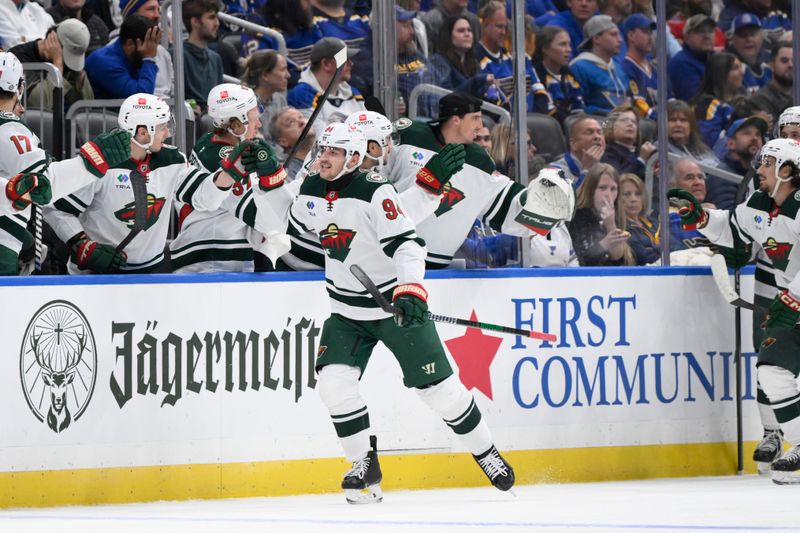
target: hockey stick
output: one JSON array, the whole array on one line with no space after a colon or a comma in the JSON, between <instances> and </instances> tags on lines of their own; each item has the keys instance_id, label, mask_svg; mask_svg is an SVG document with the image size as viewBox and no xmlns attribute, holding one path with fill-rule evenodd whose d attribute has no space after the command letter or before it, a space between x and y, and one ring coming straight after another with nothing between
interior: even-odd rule
<instances>
[{"instance_id":1,"label":"hockey stick","mask_svg":"<svg viewBox=\"0 0 800 533\"><path fill-rule=\"evenodd\" d=\"M147 199L146 178L137 170L133 170L130 175L131 185L134 197L134 222L129 234L119 243L115 249L116 252L122 252L127 245L143 230L146 223L148 203Z\"/></svg>"},{"instance_id":2,"label":"hockey stick","mask_svg":"<svg viewBox=\"0 0 800 533\"><path fill-rule=\"evenodd\" d=\"M427 311L427 318L432 321L494 331L514 335L549 341L557 341L556 335L537 331L532 331L476 321L469 320L434 314ZM349 270L366 289L384 311L393 315L399 315L403 313L402 310L394 306L387 300L365 272L357 265L352 265Z\"/></svg>"},{"instance_id":3,"label":"hockey stick","mask_svg":"<svg viewBox=\"0 0 800 533\"><path fill-rule=\"evenodd\" d=\"M43 214L41 205L35 204L33 205L34 223L34 241L35 245L34 268L35 274L39 275L41 273L43 258L43 222L42 218Z\"/></svg>"},{"instance_id":4,"label":"hockey stick","mask_svg":"<svg viewBox=\"0 0 800 533\"><path fill-rule=\"evenodd\" d=\"M388 116L382 103L376 96L370 96L365 99L364 103L366 110L376 112L384 116Z\"/></svg>"},{"instance_id":5,"label":"hockey stick","mask_svg":"<svg viewBox=\"0 0 800 533\"><path fill-rule=\"evenodd\" d=\"M294 156L302 142L308 134L314 122L328 98L333 86L337 84L341 75L342 70L347 60L347 46L345 46L333 56L336 64L336 70L330 82L321 96L317 101L316 106L313 111L298 139L287 155L285 160L288 161Z\"/></svg>"},{"instance_id":6,"label":"hockey stick","mask_svg":"<svg viewBox=\"0 0 800 533\"><path fill-rule=\"evenodd\" d=\"M754 310L754 304L742 299L731 284L725 259L721 254L714 254L711 259L710 264L713 278L719 290L723 297L729 304L752 311Z\"/></svg>"}]
</instances>

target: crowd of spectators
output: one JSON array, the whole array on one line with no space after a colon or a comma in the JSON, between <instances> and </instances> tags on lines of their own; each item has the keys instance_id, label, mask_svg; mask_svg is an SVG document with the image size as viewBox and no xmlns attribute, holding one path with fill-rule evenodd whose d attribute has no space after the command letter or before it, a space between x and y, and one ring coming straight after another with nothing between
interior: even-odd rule
<instances>
[{"instance_id":1,"label":"crowd of spectators","mask_svg":"<svg viewBox=\"0 0 800 533\"><path fill-rule=\"evenodd\" d=\"M653 0L527 0L526 5L526 102L528 113L548 115L560 124L566 150L562 153L537 155L535 128L527 134L529 178L545 165L559 166L575 188L577 207L573 221L556 226L550 236L528 239L533 266L600 265L646 265L660 260L662 222L656 215L654 176L647 164L661 146L685 159L664 169L665 180L720 208L731 208L741 199L737 184L705 174L694 162L745 176L781 112L792 104L793 64L788 0L668 0L668 80L657 80L654 45L656 30ZM261 108L261 134L285 154L295 143L336 69L334 54L346 45L347 62L305 141L285 165L293 176L313 148L314 133L364 107L364 99L373 94L371 0L183 0L183 21L171 21L169 41L183 40L185 93L199 118L206 111L206 95L228 74L254 89ZM66 107L81 99L126 97L138 92L172 96L172 49L163 46L159 0L59 0L47 9L34 0L0 0L0 45L26 62L50 62L63 73ZM406 113L414 87L422 83L471 93L492 104L512 111L511 1L494 0L397 0L394 10L397 50L398 111ZM496 114L487 113L474 141L488 152L500 173L515 178L515 136ZM219 21L218 12L226 12L278 31L284 36L288 53L281 55L273 35L242 32ZM45 80L28 88L29 106L52 108L51 87ZM702 239L683 234L671 218L670 250L703 246ZM660 115L668 121L668 139L656 140L654 121ZM435 120L436 104L427 96L417 103L424 114ZM666 109L657 109L657 92L666 91L669 101ZM519 264L519 257L504 264Z\"/></svg>"}]
</instances>

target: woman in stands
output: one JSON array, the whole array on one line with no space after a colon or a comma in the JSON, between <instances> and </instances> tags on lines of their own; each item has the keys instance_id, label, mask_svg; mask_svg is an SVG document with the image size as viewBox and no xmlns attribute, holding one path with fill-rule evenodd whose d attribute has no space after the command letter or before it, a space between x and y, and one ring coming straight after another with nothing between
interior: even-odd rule
<instances>
[{"instance_id":1,"label":"woman in stands","mask_svg":"<svg viewBox=\"0 0 800 533\"><path fill-rule=\"evenodd\" d=\"M572 74L568 66L572 52L570 36L564 29L553 26L545 26L536 35L537 48L534 57L534 67L540 80L545 86L554 108L553 116L561 122L571 114L584 111L584 105L579 84Z\"/></svg>"},{"instance_id":2,"label":"woman in stands","mask_svg":"<svg viewBox=\"0 0 800 533\"><path fill-rule=\"evenodd\" d=\"M497 171L513 179L515 176L515 162L516 148L510 124L506 123L502 123L495 126L492 130L490 137L491 146L489 153L495 164ZM527 135L527 157L529 164L529 177L534 174L531 163L533 162L536 152L536 148L531 139L531 132L528 128Z\"/></svg>"},{"instance_id":3,"label":"woman in stands","mask_svg":"<svg viewBox=\"0 0 800 533\"><path fill-rule=\"evenodd\" d=\"M703 142L698 129L694 110L684 100L670 100L667 105L668 135L669 142L668 151L685 157L689 157L707 165L714 166L719 165L719 160L710 148Z\"/></svg>"},{"instance_id":4,"label":"woman in stands","mask_svg":"<svg viewBox=\"0 0 800 533\"><path fill-rule=\"evenodd\" d=\"M628 243L632 250L636 265L645 265L650 264L660 259L660 226L655 213L648 214L649 204L644 183L636 174L626 173L620 177L620 205L625 218L625 230L631 234Z\"/></svg>"},{"instance_id":5,"label":"woman in stands","mask_svg":"<svg viewBox=\"0 0 800 533\"><path fill-rule=\"evenodd\" d=\"M709 57L701 87L691 102L694 106L700 134L703 141L706 145L713 147L722 132L729 124L733 110L732 101L738 94L744 94L743 84L744 74L744 67L740 60L732 54L725 52L719 52Z\"/></svg>"},{"instance_id":6,"label":"woman in stands","mask_svg":"<svg viewBox=\"0 0 800 533\"><path fill-rule=\"evenodd\" d=\"M464 17L449 17L440 32L438 49L444 51L434 55L430 60L429 76L426 81L447 89L467 92L483 98L489 86L493 86L494 76L490 74L481 74L475 51L475 38L468 19Z\"/></svg>"},{"instance_id":7,"label":"woman in stands","mask_svg":"<svg viewBox=\"0 0 800 533\"><path fill-rule=\"evenodd\" d=\"M609 164L597 163L591 169L577 191L576 212L568 227L577 256L581 266L614 266L635 264L633 254L627 242L630 235L625 229L625 217L618 204L618 190L620 178L618 172Z\"/></svg>"},{"instance_id":8,"label":"woman in stands","mask_svg":"<svg viewBox=\"0 0 800 533\"><path fill-rule=\"evenodd\" d=\"M641 143L639 132L639 119L632 106L626 103L615 108L605 121L604 133L606 141L606 149L601 161L612 165L621 173L634 173L644 181L645 175L645 166L647 161L655 151L655 146L649 142Z\"/></svg>"},{"instance_id":9,"label":"woman in stands","mask_svg":"<svg viewBox=\"0 0 800 533\"><path fill-rule=\"evenodd\" d=\"M274 50L256 52L247 59L243 79L246 85L253 89L256 95L262 111L260 119L264 136L268 138L266 129L272 116L287 105L286 93L290 76L285 58Z\"/></svg>"}]
</instances>

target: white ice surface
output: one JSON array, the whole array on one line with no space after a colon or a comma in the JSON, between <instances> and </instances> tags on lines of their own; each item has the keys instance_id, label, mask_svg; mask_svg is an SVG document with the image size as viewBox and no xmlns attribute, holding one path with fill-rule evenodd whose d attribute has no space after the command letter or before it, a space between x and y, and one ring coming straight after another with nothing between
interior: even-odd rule
<instances>
[{"instance_id":1,"label":"white ice surface","mask_svg":"<svg viewBox=\"0 0 800 533\"><path fill-rule=\"evenodd\" d=\"M518 486L514 496L488 488L384 492L384 503L356 506L346 504L342 495L329 495L137 504L126 505L13 510L0 512L0 533L40 532L168 533L309 532L411 532L415 533L476 531L629 533L646 532L723 532L800 531L800 486L775 486L766 476L722 477L574 484Z\"/></svg>"}]
</instances>

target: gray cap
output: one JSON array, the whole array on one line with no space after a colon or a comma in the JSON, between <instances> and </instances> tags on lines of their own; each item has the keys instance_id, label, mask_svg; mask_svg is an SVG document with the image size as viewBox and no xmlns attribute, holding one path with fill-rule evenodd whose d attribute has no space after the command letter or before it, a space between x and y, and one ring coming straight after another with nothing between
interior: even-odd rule
<instances>
[{"instance_id":1,"label":"gray cap","mask_svg":"<svg viewBox=\"0 0 800 533\"><path fill-rule=\"evenodd\" d=\"M57 35L62 47L63 59L64 64L71 70L78 72L84 69L85 54L90 42L90 34L86 25L82 22L76 19L68 18L59 23L56 29Z\"/></svg>"},{"instance_id":2,"label":"gray cap","mask_svg":"<svg viewBox=\"0 0 800 533\"><path fill-rule=\"evenodd\" d=\"M716 23L712 17L702 14L697 14L688 18L684 26L683 31L684 34L689 33L696 31L702 27L707 25L712 28L716 28Z\"/></svg>"},{"instance_id":3,"label":"gray cap","mask_svg":"<svg viewBox=\"0 0 800 533\"><path fill-rule=\"evenodd\" d=\"M343 40L333 37L325 37L318 40L313 46L310 53L310 60L312 64L317 64L324 59L329 58L334 58L335 54L348 45ZM353 57L360 51L356 48L348 47L347 54L348 59Z\"/></svg>"},{"instance_id":4,"label":"gray cap","mask_svg":"<svg viewBox=\"0 0 800 533\"><path fill-rule=\"evenodd\" d=\"M591 48L591 41L593 37L603 32L618 27L610 16L600 14L592 17L585 22L583 28L583 33L584 39L580 44L578 48L580 50L585 50Z\"/></svg>"}]
</instances>

